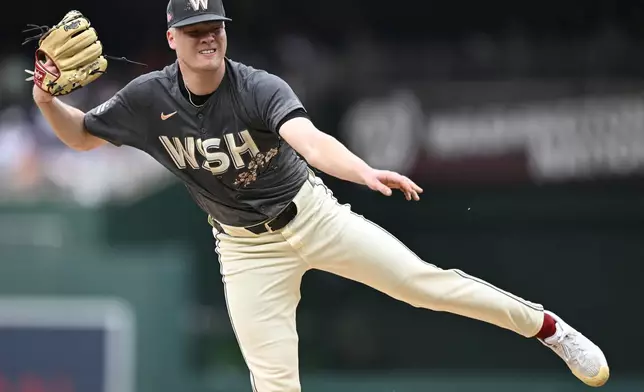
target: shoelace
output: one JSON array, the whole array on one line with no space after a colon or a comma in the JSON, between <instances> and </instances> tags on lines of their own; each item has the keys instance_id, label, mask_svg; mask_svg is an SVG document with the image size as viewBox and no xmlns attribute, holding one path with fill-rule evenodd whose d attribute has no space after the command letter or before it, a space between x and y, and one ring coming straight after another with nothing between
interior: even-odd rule
<instances>
[{"instance_id":1,"label":"shoelace","mask_svg":"<svg viewBox=\"0 0 644 392\"><path fill-rule=\"evenodd\" d=\"M570 362L571 360L581 365L586 362L586 356L587 352L579 347L579 343L575 337L571 335L568 331L564 331L555 343L561 351L563 355L566 362ZM570 351L567 351L564 347L570 347ZM565 340L569 340L566 343Z\"/></svg>"}]
</instances>

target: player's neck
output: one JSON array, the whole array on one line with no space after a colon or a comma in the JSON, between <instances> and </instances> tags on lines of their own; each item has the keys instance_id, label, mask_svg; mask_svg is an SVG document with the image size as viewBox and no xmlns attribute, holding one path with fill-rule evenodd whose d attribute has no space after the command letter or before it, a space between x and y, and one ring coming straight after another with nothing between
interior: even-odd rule
<instances>
[{"instance_id":1,"label":"player's neck","mask_svg":"<svg viewBox=\"0 0 644 392\"><path fill-rule=\"evenodd\" d=\"M179 64L184 83L187 89L194 95L207 95L213 93L218 88L222 81L225 73L225 61L215 72L196 72L185 69L187 67L182 67L180 62Z\"/></svg>"}]
</instances>

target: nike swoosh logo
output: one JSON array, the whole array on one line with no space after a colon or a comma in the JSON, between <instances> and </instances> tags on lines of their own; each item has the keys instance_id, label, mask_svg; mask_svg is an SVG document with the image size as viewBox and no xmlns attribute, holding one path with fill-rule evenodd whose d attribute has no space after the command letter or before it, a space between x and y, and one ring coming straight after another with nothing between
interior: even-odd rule
<instances>
[{"instance_id":1,"label":"nike swoosh logo","mask_svg":"<svg viewBox=\"0 0 644 392\"><path fill-rule=\"evenodd\" d=\"M175 112L167 114L161 113L161 120L166 120L171 117L177 113L177 111L175 111Z\"/></svg>"}]
</instances>

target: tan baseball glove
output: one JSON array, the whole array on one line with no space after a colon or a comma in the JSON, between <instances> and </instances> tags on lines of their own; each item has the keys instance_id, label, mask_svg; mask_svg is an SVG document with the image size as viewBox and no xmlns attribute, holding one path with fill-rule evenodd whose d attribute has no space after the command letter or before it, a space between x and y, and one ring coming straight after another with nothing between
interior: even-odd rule
<instances>
[{"instance_id":1,"label":"tan baseball glove","mask_svg":"<svg viewBox=\"0 0 644 392\"><path fill-rule=\"evenodd\" d=\"M65 95L96 80L106 71L108 63L103 53L103 48L94 28L90 26L89 20L76 10L67 13L59 23L49 29L45 26L36 26L43 33L30 39L38 39L38 47L35 54L35 68L33 72L33 81L38 87L54 96ZM55 67L57 71L49 71L44 65L49 60Z\"/></svg>"}]
</instances>

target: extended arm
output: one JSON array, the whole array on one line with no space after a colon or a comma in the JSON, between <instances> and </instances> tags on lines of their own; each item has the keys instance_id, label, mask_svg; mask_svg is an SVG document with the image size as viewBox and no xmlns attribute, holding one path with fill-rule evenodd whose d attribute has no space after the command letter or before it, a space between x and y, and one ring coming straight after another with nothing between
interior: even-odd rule
<instances>
[{"instance_id":1,"label":"extended arm","mask_svg":"<svg viewBox=\"0 0 644 392\"><path fill-rule=\"evenodd\" d=\"M366 186L387 196L392 195L392 189L400 189L408 200L420 200L418 195L423 190L406 177L394 172L373 169L361 159L351 152L341 143L332 136L318 130L306 116L298 116L288 119L289 115L299 110L304 110L302 104L290 86L282 79L274 75L264 72L255 72L248 83L252 85L251 93L248 97L252 103L252 112L258 124L277 133L312 166L334 177Z\"/></svg>"},{"instance_id":2,"label":"extended arm","mask_svg":"<svg viewBox=\"0 0 644 392\"><path fill-rule=\"evenodd\" d=\"M318 130L310 120L304 117L297 117L284 123L279 131L282 138L298 152L312 166L334 177L366 186L387 196L392 195L392 189L400 189L408 200L420 200L418 195L423 190L408 178L394 172L374 169L350 151L334 137Z\"/></svg>"}]
</instances>

